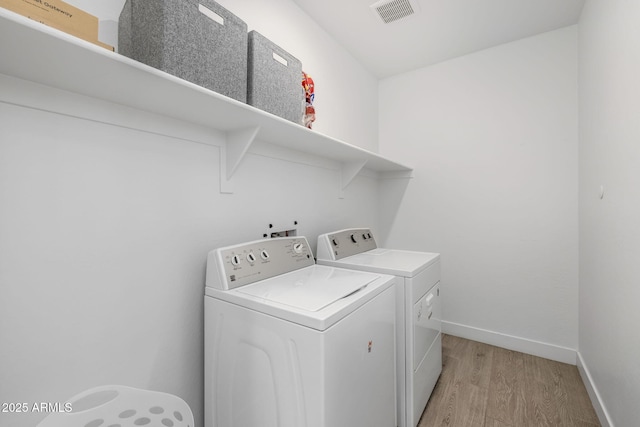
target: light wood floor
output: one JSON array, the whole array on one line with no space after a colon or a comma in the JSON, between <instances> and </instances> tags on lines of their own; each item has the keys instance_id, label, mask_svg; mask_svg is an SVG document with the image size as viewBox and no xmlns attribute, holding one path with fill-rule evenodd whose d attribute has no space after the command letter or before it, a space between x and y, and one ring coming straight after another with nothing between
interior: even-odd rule
<instances>
[{"instance_id":1,"label":"light wood floor","mask_svg":"<svg viewBox=\"0 0 640 427\"><path fill-rule=\"evenodd\" d=\"M417 427L449 426L453 427L552 426L568 427L572 426L591 427L600 425L576 366L566 364L443 334L443 371Z\"/></svg>"}]
</instances>

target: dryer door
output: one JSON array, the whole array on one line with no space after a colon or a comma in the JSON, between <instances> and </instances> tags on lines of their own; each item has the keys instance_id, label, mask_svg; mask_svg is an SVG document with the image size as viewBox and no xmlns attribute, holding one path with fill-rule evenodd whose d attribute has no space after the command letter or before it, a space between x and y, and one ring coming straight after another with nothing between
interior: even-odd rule
<instances>
[{"instance_id":1,"label":"dryer door","mask_svg":"<svg viewBox=\"0 0 640 427\"><path fill-rule=\"evenodd\" d=\"M428 351L440 332L441 328L441 317L439 299L439 287L437 284L424 294L420 298L414 305L413 310L413 328L414 344L413 371L417 371L426 356Z\"/></svg>"}]
</instances>

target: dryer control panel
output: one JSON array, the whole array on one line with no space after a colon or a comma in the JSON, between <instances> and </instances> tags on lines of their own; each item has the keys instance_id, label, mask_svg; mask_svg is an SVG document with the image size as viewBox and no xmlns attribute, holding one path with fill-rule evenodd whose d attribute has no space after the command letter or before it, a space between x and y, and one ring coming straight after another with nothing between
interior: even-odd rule
<instances>
[{"instance_id":1,"label":"dryer control panel","mask_svg":"<svg viewBox=\"0 0 640 427\"><path fill-rule=\"evenodd\" d=\"M327 234L324 234L318 237L318 259L337 260L350 256L376 249L377 245L374 237L370 229L366 228L355 228L342 230Z\"/></svg>"},{"instance_id":2,"label":"dryer control panel","mask_svg":"<svg viewBox=\"0 0 640 427\"><path fill-rule=\"evenodd\" d=\"M216 249L210 252L207 261L206 286L224 290L228 290L243 286L315 264L314 258L306 238L302 236L267 239Z\"/></svg>"}]
</instances>

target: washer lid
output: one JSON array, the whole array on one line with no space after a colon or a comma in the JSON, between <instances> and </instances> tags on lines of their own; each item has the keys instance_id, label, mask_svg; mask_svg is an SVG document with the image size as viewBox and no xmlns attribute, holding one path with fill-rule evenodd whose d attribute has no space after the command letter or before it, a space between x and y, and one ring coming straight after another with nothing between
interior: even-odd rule
<instances>
[{"instance_id":1,"label":"washer lid","mask_svg":"<svg viewBox=\"0 0 640 427\"><path fill-rule=\"evenodd\" d=\"M316 312L356 292L376 280L379 276L363 275L358 272L342 269L330 269L306 268L270 279L263 280L252 285L237 288L237 292L256 297L274 303L282 304L306 311Z\"/></svg>"},{"instance_id":2,"label":"washer lid","mask_svg":"<svg viewBox=\"0 0 640 427\"><path fill-rule=\"evenodd\" d=\"M393 276L369 272L352 270L314 264L308 267L251 284L225 291L207 286L205 290L205 299L209 297L227 302L237 306L256 311L320 331L324 331L387 290L391 290L396 281Z\"/></svg>"},{"instance_id":3,"label":"washer lid","mask_svg":"<svg viewBox=\"0 0 640 427\"><path fill-rule=\"evenodd\" d=\"M440 254L436 253L423 252L389 249L380 248L347 257L335 262L331 262L330 265L337 265L346 267L353 266L358 266L367 271L389 274L405 277L413 277L440 258ZM323 260L319 260L319 262L330 264Z\"/></svg>"}]
</instances>

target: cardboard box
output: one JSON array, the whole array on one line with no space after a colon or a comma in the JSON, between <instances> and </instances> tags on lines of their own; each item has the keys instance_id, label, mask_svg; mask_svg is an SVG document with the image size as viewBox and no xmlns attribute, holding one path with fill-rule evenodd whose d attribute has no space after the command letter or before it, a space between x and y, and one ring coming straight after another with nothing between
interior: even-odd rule
<instances>
[{"instance_id":1,"label":"cardboard box","mask_svg":"<svg viewBox=\"0 0 640 427\"><path fill-rule=\"evenodd\" d=\"M242 102L246 102L247 90L247 24L232 13L213 0L126 0L119 19L118 46L119 53L180 78Z\"/></svg>"},{"instance_id":2,"label":"cardboard box","mask_svg":"<svg viewBox=\"0 0 640 427\"><path fill-rule=\"evenodd\" d=\"M110 50L114 50L112 46L103 43L98 40L98 18L66 3L59 0L0 0L0 6L51 27L65 32Z\"/></svg>"},{"instance_id":3,"label":"cardboard box","mask_svg":"<svg viewBox=\"0 0 640 427\"><path fill-rule=\"evenodd\" d=\"M115 47L97 40L86 40L88 41L99 46L104 48L113 52L115 52Z\"/></svg>"},{"instance_id":4,"label":"cardboard box","mask_svg":"<svg viewBox=\"0 0 640 427\"><path fill-rule=\"evenodd\" d=\"M98 40L98 18L68 4L59 0L0 0L0 6L4 7L15 12L46 24L53 27L83 38L93 40Z\"/></svg>"}]
</instances>

